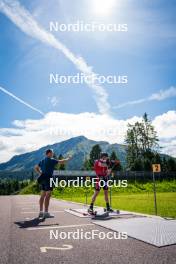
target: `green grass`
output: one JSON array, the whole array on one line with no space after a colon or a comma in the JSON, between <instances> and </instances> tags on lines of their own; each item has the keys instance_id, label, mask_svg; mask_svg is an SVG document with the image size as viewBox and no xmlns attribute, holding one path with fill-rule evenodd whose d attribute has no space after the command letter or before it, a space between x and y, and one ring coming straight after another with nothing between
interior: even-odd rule
<instances>
[{"instance_id":1,"label":"green grass","mask_svg":"<svg viewBox=\"0 0 176 264\"><path fill-rule=\"evenodd\" d=\"M38 184L35 182L30 183L28 186L27 186L21 190L19 194L39 194L40 192L40 190Z\"/></svg>"},{"instance_id":2,"label":"green grass","mask_svg":"<svg viewBox=\"0 0 176 264\"><path fill-rule=\"evenodd\" d=\"M112 207L124 210L149 214L155 214L154 205L153 186L152 182L141 184L143 183L129 183L127 188L112 188ZM172 181L164 181L156 183L157 193L157 199L158 215L165 217L176 217L176 181L174 180ZM53 193L54 197L62 199L69 200L82 203L86 203L86 191L87 193L87 203L90 204L92 193L93 195L94 190L89 188L88 189L84 188L66 188L64 189L60 188L56 188ZM103 191L101 191L96 201L96 205L101 206L105 206Z\"/></svg>"},{"instance_id":3,"label":"green grass","mask_svg":"<svg viewBox=\"0 0 176 264\"><path fill-rule=\"evenodd\" d=\"M124 210L149 214L155 214L154 207L153 186L154 185L150 182L144 184L140 183L129 183L127 188L112 188L112 207ZM165 217L176 217L176 181L175 180L171 181L167 181L157 182L156 186L157 190L157 199L158 215ZM91 197L94 191L93 188L86 188L82 187L76 188L71 187L69 188L54 188L53 195L55 198L84 203L86 202L86 192L87 194L87 203L89 204L91 200ZM21 191L21 194L28 194L32 193L36 194L40 192L36 184L37 183L33 183ZM105 206L103 191L102 189L97 199L96 205L101 206Z\"/></svg>"},{"instance_id":4,"label":"green grass","mask_svg":"<svg viewBox=\"0 0 176 264\"><path fill-rule=\"evenodd\" d=\"M154 200L153 193L142 193L138 194L126 194L112 195L112 207L118 209L149 214L155 214L154 207ZM166 193L167 192L163 193L157 193L157 199L158 215L165 217L176 217L176 192L172 192ZM60 196L55 192L54 193L54 197L62 199L69 200L82 203L86 203L86 197L84 196ZM105 206L104 198L103 193L100 193L96 201L96 205L99 206ZM88 196L87 202L89 204L91 200L91 196Z\"/></svg>"}]
</instances>

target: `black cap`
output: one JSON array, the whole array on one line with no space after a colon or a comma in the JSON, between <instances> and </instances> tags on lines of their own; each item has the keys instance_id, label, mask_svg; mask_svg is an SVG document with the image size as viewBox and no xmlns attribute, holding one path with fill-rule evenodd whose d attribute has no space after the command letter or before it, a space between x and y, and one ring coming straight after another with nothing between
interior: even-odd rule
<instances>
[{"instance_id":1,"label":"black cap","mask_svg":"<svg viewBox=\"0 0 176 264\"><path fill-rule=\"evenodd\" d=\"M100 154L100 158L104 157L108 157L108 153L104 152L103 152L101 153Z\"/></svg>"},{"instance_id":2,"label":"black cap","mask_svg":"<svg viewBox=\"0 0 176 264\"><path fill-rule=\"evenodd\" d=\"M47 155L52 152L53 154L53 150L51 149L47 149L45 153Z\"/></svg>"}]
</instances>

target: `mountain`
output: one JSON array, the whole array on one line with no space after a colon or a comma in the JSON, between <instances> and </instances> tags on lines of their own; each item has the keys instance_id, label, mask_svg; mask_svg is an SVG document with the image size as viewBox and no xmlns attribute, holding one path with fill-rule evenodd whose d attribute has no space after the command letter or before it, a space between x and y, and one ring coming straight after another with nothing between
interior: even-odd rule
<instances>
[{"instance_id":1,"label":"mountain","mask_svg":"<svg viewBox=\"0 0 176 264\"><path fill-rule=\"evenodd\" d=\"M121 162L125 162L126 152L126 146L118 144L110 144L104 141L96 141L90 140L83 136L78 136L52 145L48 145L39 149L38 150L23 154L14 156L7 162L0 164L0 177L6 171L10 172L15 174L21 171L31 171L35 165L39 163L39 162L44 156L46 149L51 148L53 149L57 156L61 154L66 157L70 154L74 157L69 161L67 165L67 169L78 170L82 168L83 163L85 159L89 154L92 148L95 144L99 144L103 151L110 153L114 150L117 154Z\"/></svg>"}]
</instances>

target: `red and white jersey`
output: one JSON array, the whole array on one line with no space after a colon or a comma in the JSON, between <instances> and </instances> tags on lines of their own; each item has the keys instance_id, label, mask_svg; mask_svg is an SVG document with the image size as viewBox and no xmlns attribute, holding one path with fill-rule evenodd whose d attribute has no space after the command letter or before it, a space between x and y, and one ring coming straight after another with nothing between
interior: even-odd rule
<instances>
[{"instance_id":1,"label":"red and white jersey","mask_svg":"<svg viewBox=\"0 0 176 264\"><path fill-rule=\"evenodd\" d=\"M107 163L100 159L101 160L96 160L94 164L94 169L96 173L97 176L107 176L108 172L108 167Z\"/></svg>"}]
</instances>

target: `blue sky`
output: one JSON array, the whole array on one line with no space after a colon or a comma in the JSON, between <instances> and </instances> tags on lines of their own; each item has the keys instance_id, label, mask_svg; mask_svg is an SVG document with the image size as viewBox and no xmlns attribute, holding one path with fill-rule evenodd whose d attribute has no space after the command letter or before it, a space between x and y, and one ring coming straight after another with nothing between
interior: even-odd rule
<instances>
[{"instance_id":1,"label":"blue sky","mask_svg":"<svg viewBox=\"0 0 176 264\"><path fill-rule=\"evenodd\" d=\"M171 132L176 123L175 117L176 75L176 30L176 20L175 16L176 10L176 1L165 2L161 0L150 3L146 1L112 1L112 8L106 6L108 1L102 0L100 7L99 0L88 1L68 0L19 1L20 8L27 10L33 18L45 31L49 31L49 22L55 20L61 23L74 23L78 20L88 23L92 21L106 24L110 23L123 24L128 24L128 32L51 32L55 37L76 56L81 56L87 64L92 67L93 71L102 75L128 75L128 84L103 84L103 90L108 96L108 103L110 107L110 120L126 122L142 115L146 111L158 127L158 133L163 127L163 118L172 120L168 134L163 134L161 140L170 142L165 145L167 153L176 155L170 144L175 147L175 135ZM21 28L14 22L14 16L19 10L11 0L0 0L0 86L46 114L55 113L65 114L64 118L69 118L71 114L79 121L80 115L84 113L95 113L95 119L101 115L100 110L97 106L99 100L92 89L85 84L67 84L59 85L49 84L49 73L57 73L64 75L74 75L79 71L71 61L59 50L50 45L42 42L26 32L22 32ZM10 146L6 146L6 134L12 133L12 140L15 140L13 130L21 130L13 120L17 120L23 124L23 138L30 129L26 124L27 120L38 124L48 117L41 117L41 114L20 103L0 90L1 118L0 122L1 130L2 155ZM49 137L47 143L46 137L39 144L33 140L22 152L34 149L42 145L65 139L65 137ZM21 153L15 150L25 143L18 138L18 146L10 150L9 155L5 156L3 160L7 160L12 154ZM123 142L123 137L105 138L99 138L111 142ZM13 19L9 18L8 11L9 6L13 14ZM161 120L159 125L157 120ZM99 126L103 126L103 121Z\"/></svg>"}]
</instances>

